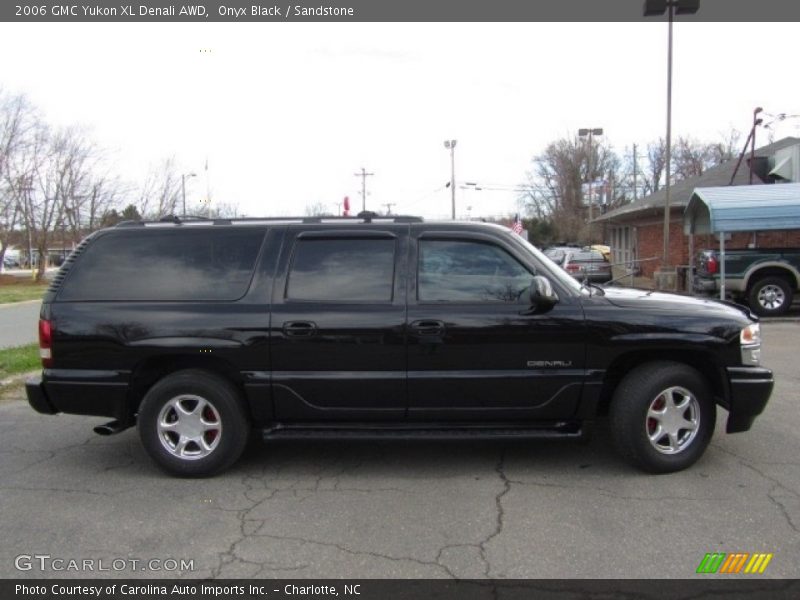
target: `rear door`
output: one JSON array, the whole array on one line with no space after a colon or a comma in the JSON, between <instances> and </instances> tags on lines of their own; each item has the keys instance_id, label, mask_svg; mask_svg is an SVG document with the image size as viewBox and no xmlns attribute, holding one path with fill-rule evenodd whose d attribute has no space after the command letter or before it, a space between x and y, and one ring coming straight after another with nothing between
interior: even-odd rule
<instances>
[{"instance_id":1,"label":"rear door","mask_svg":"<svg viewBox=\"0 0 800 600\"><path fill-rule=\"evenodd\" d=\"M407 405L405 335L406 258L408 225L384 224L379 225L351 224L347 226L290 227L287 232L273 293L271 333L272 386L276 418L289 421L373 421L403 419Z\"/></svg>"},{"instance_id":2,"label":"rear door","mask_svg":"<svg viewBox=\"0 0 800 600\"><path fill-rule=\"evenodd\" d=\"M579 299L565 293L553 309L541 314L531 314L524 298L525 290L540 268L514 244L504 243L501 237L468 231L415 231L412 226L411 263L416 271L409 293L409 418L419 420L492 420L519 419L542 420L567 418L575 414L584 376L585 332L583 312Z\"/></svg>"}]
</instances>

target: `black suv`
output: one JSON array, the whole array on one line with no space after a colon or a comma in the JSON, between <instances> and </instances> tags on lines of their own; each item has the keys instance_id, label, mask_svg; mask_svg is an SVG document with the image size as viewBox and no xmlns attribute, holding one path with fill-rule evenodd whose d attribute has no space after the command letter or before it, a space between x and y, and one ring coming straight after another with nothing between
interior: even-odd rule
<instances>
[{"instance_id":1,"label":"black suv","mask_svg":"<svg viewBox=\"0 0 800 600\"><path fill-rule=\"evenodd\" d=\"M95 430L109 435L136 424L146 450L162 468L176 475L209 475L235 463L253 430L267 438L350 437L583 437L599 414L608 414L615 445L625 458L651 473L683 470L700 458L714 431L717 403L728 410L727 432L747 431L768 400L773 384L772 372L759 366L760 342L758 321L742 306L665 294L581 285L520 237L504 227L479 223L426 222L414 217L383 218L365 213L356 218L320 218L127 222L88 236L68 258L44 298L39 326L42 378L27 384L28 401L38 412L105 416L115 419Z\"/></svg>"}]
</instances>

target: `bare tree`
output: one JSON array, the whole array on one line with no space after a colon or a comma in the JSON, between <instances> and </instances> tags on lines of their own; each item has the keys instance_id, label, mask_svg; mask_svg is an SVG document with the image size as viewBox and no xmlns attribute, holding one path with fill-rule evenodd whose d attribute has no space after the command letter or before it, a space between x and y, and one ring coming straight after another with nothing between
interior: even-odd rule
<instances>
[{"instance_id":1,"label":"bare tree","mask_svg":"<svg viewBox=\"0 0 800 600\"><path fill-rule=\"evenodd\" d=\"M661 187L666 167L666 141L662 138L657 139L659 140L647 144L646 160L642 175L642 179L643 195L648 195L657 192Z\"/></svg>"},{"instance_id":2,"label":"bare tree","mask_svg":"<svg viewBox=\"0 0 800 600\"><path fill-rule=\"evenodd\" d=\"M527 190L523 199L529 211L538 219L548 219L552 221L561 237L572 240L588 240L589 232L586 227L588 213L587 182L604 181L603 189L594 188L591 194L604 198L607 204L612 197L612 202L617 203L617 197L608 191L618 182L619 160L607 145L602 143L593 144L590 157L588 144L577 137L560 139L548 145L543 153L533 159L533 167L527 174Z\"/></svg>"},{"instance_id":3,"label":"bare tree","mask_svg":"<svg viewBox=\"0 0 800 600\"><path fill-rule=\"evenodd\" d=\"M671 180L675 181L702 175L707 171L736 156L741 134L732 128L716 142L702 142L687 136L678 137L672 148L671 169ZM644 195L652 194L660 190L665 180L666 162L666 142L661 138L647 145L647 153L642 176Z\"/></svg>"},{"instance_id":4,"label":"bare tree","mask_svg":"<svg viewBox=\"0 0 800 600\"><path fill-rule=\"evenodd\" d=\"M742 133L732 127L728 132L720 134L720 139L718 142L709 144L709 154L713 165L718 165L737 157L740 148Z\"/></svg>"},{"instance_id":5,"label":"bare tree","mask_svg":"<svg viewBox=\"0 0 800 600\"><path fill-rule=\"evenodd\" d=\"M323 202L317 202L310 205L305 206L305 214L308 216L320 216L331 215L331 212L326 206Z\"/></svg>"},{"instance_id":6,"label":"bare tree","mask_svg":"<svg viewBox=\"0 0 800 600\"><path fill-rule=\"evenodd\" d=\"M27 160L30 186L25 187L22 196L22 214L31 239L31 245L38 253L37 281L44 278L48 252L54 231L59 228L66 230L67 215L91 193L91 164L92 146L80 130L75 128L53 131L40 123L30 147Z\"/></svg>"},{"instance_id":7,"label":"bare tree","mask_svg":"<svg viewBox=\"0 0 800 600\"><path fill-rule=\"evenodd\" d=\"M219 203L209 210L209 216L213 218L218 218L222 219L227 218L235 218L240 217L238 205L230 203Z\"/></svg>"},{"instance_id":8,"label":"bare tree","mask_svg":"<svg viewBox=\"0 0 800 600\"><path fill-rule=\"evenodd\" d=\"M2 270L5 256L10 243L10 238L20 218L20 203L21 183L25 178L17 170L20 154L29 142L29 135L38 118L32 106L24 95L9 95L0 88L0 270Z\"/></svg>"},{"instance_id":9,"label":"bare tree","mask_svg":"<svg viewBox=\"0 0 800 600\"><path fill-rule=\"evenodd\" d=\"M178 205L182 200L181 177L177 170L175 156L162 160L151 170L138 190L138 199L135 204L140 214L146 219L157 219L161 217L178 213Z\"/></svg>"}]
</instances>

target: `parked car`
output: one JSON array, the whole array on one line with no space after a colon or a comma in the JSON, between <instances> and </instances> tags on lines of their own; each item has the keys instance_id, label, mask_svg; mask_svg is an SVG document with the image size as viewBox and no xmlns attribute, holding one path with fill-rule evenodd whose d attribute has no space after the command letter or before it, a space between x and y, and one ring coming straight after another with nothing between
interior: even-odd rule
<instances>
[{"instance_id":1,"label":"parked car","mask_svg":"<svg viewBox=\"0 0 800 600\"><path fill-rule=\"evenodd\" d=\"M702 456L714 432L718 404L728 411L726 432L747 431L766 405L773 386L772 372L761 366L759 320L743 307L669 294L582 286L519 236L502 226L472 222L426 222L414 217L380 218L366 212L355 218L192 220L175 218L155 223L127 222L92 234L68 257L44 297L38 326L42 374L25 385L29 402L37 412L103 416L114 419L94 431L112 435L136 424L145 450L167 473L199 477L219 472L237 461L253 431L267 439L352 438L586 438L596 418L608 414L614 446L626 460L650 472L673 472L690 466Z\"/></svg>"},{"instance_id":2,"label":"parked car","mask_svg":"<svg viewBox=\"0 0 800 600\"><path fill-rule=\"evenodd\" d=\"M608 262L612 262L611 251L610 246L601 244L594 244L590 246L590 249L600 252L603 256Z\"/></svg>"},{"instance_id":3,"label":"parked car","mask_svg":"<svg viewBox=\"0 0 800 600\"><path fill-rule=\"evenodd\" d=\"M581 246L577 245L558 245L549 247L544 250L544 254L559 266L563 267L567 254L568 253L573 252L581 248Z\"/></svg>"},{"instance_id":4,"label":"parked car","mask_svg":"<svg viewBox=\"0 0 800 600\"><path fill-rule=\"evenodd\" d=\"M584 249L583 250L571 251L566 252L562 266L571 276L580 281L586 280L592 283L607 283L613 279L611 264L599 250Z\"/></svg>"},{"instance_id":5,"label":"parked car","mask_svg":"<svg viewBox=\"0 0 800 600\"><path fill-rule=\"evenodd\" d=\"M726 292L738 301L748 304L755 313L762 316L776 316L786 313L791 307L795 294L800 286L800 248L752 248L748 249L727 250L725 256L725 280ZM701 250L697 256L697 267L693 282L693 288L696 293L714 295L719 295L722 273L719 253L715 250Z\"/></svg>"},{"instance_id":6,"label":"parked car","mask_svg":"<svg viewBox=\"0 0 800 600\"><path fill-rule=\"evenodd\" d=\"M18 259L14 257L8 256L3 257L3 264L5 269L16 269L21 267L20 263Z\"/></svg>"}]
</instances>

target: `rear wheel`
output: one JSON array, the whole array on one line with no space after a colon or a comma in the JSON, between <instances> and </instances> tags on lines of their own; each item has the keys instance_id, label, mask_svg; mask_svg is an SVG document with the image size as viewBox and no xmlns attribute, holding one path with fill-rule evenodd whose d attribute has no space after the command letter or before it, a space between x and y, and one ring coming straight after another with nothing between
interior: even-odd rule
<instances>
[{"instance_id":1,"label":"rear wheel","mask_svg":"<svg viewBox=\"0 0 800 600\"><path fill-rule=\"evenodd\" d=\"M793 298L793 293L792 288L786 279L779 277L769 277L758 280L750 286L748 294L748 304L755 313L762 316L771 316L780 315L786 313L791 306Z\"/></svg>"},{"instance_id":2,"label":"rear wheel","mask_svg":"<svg viewBox=\"0 0 800 600\"><path fill-rule=\"evenodd\" d=\"M664 473L678 471L689 467L701 457L713 434L716 418L716 408L706 381L697 371L686 365L666 361L645 364L630 372L620 383L615 391L610 410L610 417L613 440L618 451L626 460L644 470L655 473Z\"/></svg>"},{"instance_id":3,"label":"rear wheel","mask_svg":"<svg viewBox=\"0 0 800 600\"><path fill-rule=\"evenodd\" d=\"M172 374L157 382L147 393L140 406L138 424L141 440L147 452L163 470L175 475L200 477L212 475L232 465L240 456L247 442L249 427L238 392L229 382L209 372L200 370L184 370Z\"/></svg>"}]
</instances>

